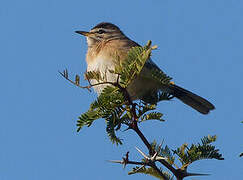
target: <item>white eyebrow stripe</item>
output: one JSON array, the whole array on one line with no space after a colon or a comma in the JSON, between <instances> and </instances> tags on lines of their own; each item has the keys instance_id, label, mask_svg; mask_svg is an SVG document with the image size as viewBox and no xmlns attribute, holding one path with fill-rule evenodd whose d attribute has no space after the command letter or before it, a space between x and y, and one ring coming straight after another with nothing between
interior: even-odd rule
<instances>
[{"instance_id":1,"label":"white eyebrow stripe","mask_svg":"<svg viewBox=\"0 0 243 180\"><path fill-rule=\"evenodd\" d=\"M97 31L102 30L106 32L113 32L117 30L108 29L102 28L97 28L99 29L94 29L90 31L93 32L99 32Z\"/></svg>"}]
</instances>

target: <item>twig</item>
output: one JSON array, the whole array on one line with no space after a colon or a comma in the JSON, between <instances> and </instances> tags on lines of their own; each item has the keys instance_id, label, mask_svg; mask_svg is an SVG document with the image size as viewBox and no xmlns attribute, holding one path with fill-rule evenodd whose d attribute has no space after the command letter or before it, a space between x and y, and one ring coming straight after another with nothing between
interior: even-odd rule
<instances>
[{"instance_id":1,"label":"twig","mask_svg":"<svg viewBox=\"0 0 243 180\"><path fill-rule=\"evenodd\" d=\"M140 165L148 165L148 164L144 162L130 161L130 160L125 163L127 164ZM109 160L109 162L115 163L124 164L124 161L122 160Z\"/></svg>"},{"instance_id":2,"label":"twig","mask_svg":"<svg viewBox=\"0 0 243 180\"><path fill-rule=\"evenodd\" d=\"M70 79L68 78L64 70L64 73L63 73L59 71L58 71L64 78L73 84L81 88L86 89L90 92L92 91L90 90L91 86L81 86Z\"/></svg>"},{"instance_id":3,"label":"twig","mask_svg":"<svg viewBox=\"0 0 243 180\"><path fill-rule=\"evenodd\" d=\"M96 86L100 85L109 84L115 86L116 86L117 83L111 82L101 82L93 84L91 84L87 86L81 86L75 82L68 78L67 73L66 75L66 71L63 72L65 73L63 73L59 71L58 71L64 78L70 82L78 87L85 89L87 89L91 92L90 88Z\"/></svg>"},{"instance_id":4,"label":"twig","mask_svg":"<svg viewBox=\"0 0 243 180\"><path fill-rule=\"evenodd\" d=\"M125 157L122 158L122 160L109 160L109 162L123 164L124 167L124 169L126 165L129 164L141 165L145 166L149 164L146 162L141 162L133 161L129 161L129 151L128 151L125 156Z\"/></svg>"}]
</instances>

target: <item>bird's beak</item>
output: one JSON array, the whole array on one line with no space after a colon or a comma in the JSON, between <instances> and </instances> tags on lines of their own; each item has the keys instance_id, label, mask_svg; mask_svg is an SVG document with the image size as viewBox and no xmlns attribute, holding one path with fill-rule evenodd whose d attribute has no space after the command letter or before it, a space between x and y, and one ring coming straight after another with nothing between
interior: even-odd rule
<instances>
[{"instance_id":1,"label":"bird's beak","mask_svg":"<svg viewBox=\"0 0 243 180\"><path fill-rule=\"evenodd\" d=\"M75 31L75 32L84 36L88 36L87 37L91 35L92 33L91 32L81 31Z\"/></svg>"}]
</instances>

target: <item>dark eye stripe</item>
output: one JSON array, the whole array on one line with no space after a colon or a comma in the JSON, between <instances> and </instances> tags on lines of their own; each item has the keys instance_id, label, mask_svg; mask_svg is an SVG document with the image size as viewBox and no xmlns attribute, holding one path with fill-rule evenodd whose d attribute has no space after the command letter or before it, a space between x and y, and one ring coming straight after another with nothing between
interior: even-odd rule
<instances>
[{"instance_id":1,"label":"dark eye stripe","mask_svg":"<svg viewBox=\"0 0 243 180\"><path fill-rule=\"evenodd\" d=\"M105 31L100 29L97 33L101 34L105 33Z\"/></svg>"}]
</instances>

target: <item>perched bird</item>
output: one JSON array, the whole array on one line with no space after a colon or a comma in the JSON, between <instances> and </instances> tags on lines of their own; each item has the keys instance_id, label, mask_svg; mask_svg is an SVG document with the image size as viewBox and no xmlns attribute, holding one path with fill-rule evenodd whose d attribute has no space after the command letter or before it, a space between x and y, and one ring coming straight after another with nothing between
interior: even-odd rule
<instances>
[{"instance_id":1,"label":"perched bird","mask_svg":"<svg viewBox=\"0 0 243 180\"><path fill-rule=\"evenodd\" d=\"M115 25L111 23L103 22L92 28L89 32L83 31L76 31L76 33L86 36L87 39L88 49L86 56L87 67L87 71L98 71L101 75L106 77L106 81L115 82L117 79L117 75L108 70L114 70L114 69L118 62L116 57L119 56L120 61L122 61L126 58L128 51L133 47L140 45L130 39ZM168 85L160 84L156 81L152 80L152 72L156 69L161 71L159 67L149 58L146 63L138 77L135 79L128 85L127 90L132 100L141 99L149 103L149 98L144 98L145 94L147 96L152 95L160 91L166 92L172 95L199 112L203 114L208 114L210 110L214 110L215 106L205 99L191 92L172 83ZM103 85L94 86L95 91L100 94L107 85L103 84ZM97 83L97 81L91 78L90 83L93 84ZM151 78L146 78L144 77L151 77Z\"/></svg>"}]
</instances>

